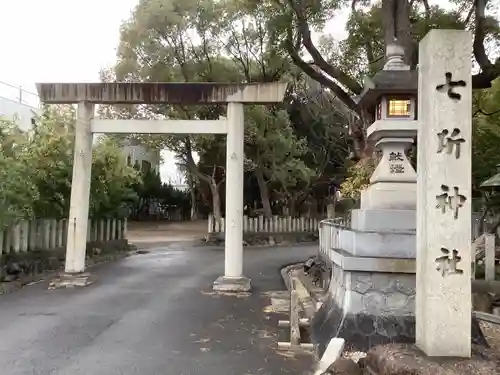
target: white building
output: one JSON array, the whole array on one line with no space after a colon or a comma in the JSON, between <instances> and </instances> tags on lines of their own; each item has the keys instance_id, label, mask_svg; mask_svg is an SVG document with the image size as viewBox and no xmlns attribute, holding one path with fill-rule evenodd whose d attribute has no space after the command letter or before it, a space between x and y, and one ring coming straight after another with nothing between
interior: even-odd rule
<instances>
[{"instance_id":1,"label":"white building","mask_svg":"<svg viewBox=\"0 0 500 375\"><path fill-rule=\"evenodd\" d=\"M0 119L14 120L23 131L27 131L34 125L34 121L37 116L41 114L38 97L37 94L32 93L15 86L0 82ZM159 152L153 152L140 145L135 145L129 142L129 144L123 147L122 151L129 165L133 166L137 164L142 171L151 170L160 175L160 162L161 160ZM95 142L99 137L94 137Z\"/></svg>"},{"instance_id":2,"label":"white building","mask_svg":"<svg viewBox=\"0 0 500 375\"><path fill-rule=\"evenodd\" d=\"M18 87L13 86L0 82L0 119L3 118L10 120L15 120L20 128L25 131L29 130L33 125L34 120L40 113L38 97L36 94L30 93Z\"/></svg>"}]
</instances>

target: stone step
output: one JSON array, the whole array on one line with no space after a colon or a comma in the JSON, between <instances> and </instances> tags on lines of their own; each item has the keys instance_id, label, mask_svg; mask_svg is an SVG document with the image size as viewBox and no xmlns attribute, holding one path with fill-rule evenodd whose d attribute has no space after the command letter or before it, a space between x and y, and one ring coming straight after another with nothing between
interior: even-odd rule
<instances>
[{"instance_id":1,"label":"stone step","mask_svg":"<svg viewBox=\"0 0 500 375\"><path fill-rule=\"evenodd\" d=\"M416 210L373 209L354 209L351 213L351 228L358 231L375 232L408 232L415 231L416 225Z\"/></svg>"},{"instance_id":2,"label":"stone step","mask_svg":"<svg viewBox=\"0 0 500 375\"><path fill-rule=\"evenodd\" d=\"M365 257L396 258L410 259L416 257L416 236L415 232L366 232L343 228L339 228L338 235L334 248L341 249L353 255Z\"/></svg>"}]
</instances>

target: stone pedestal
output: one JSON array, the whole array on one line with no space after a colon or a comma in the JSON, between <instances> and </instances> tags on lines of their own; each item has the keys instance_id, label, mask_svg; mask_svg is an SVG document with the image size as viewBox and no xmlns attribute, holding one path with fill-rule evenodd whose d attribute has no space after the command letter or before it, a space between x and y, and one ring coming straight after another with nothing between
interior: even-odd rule
<instances>
[{"instance_id":1,"label":"stone pedestal","mask_svg":"<svg viewBox=\"0 0 500 375\"><path fill-rule=\"evenodd\" d=\"M63 273L58 276L51 281L49 285L49 289L55 289L71 287L82 287L90 285L94 282L95 278L91 273L84 272L82 273Z\"/></svg>"},{"instance_id":2,"label":"stone pedestal","mask_svg":"<svg viewBox=\"0 0 500 375\"><path fill-rule=\"evenodd\" d=\"M318 345L318 354L322 355L330 339L334 337L342 337L345 341L345 350L366 352L374 346L390 343L406 343L411 344L415 342L415 299L416 295L415 260L390 259L358 257L349 257L344 255L335 257L331 272L332 278L329 285L328 296L313 319L311 329L311 340ZM471 342L480 345L488 345L476 320L471 317Z\"/></svg>"},{"instance_id":3,"label":"stone pedestal","mask_svg":"<svg viewBox=\"0 0 500 375\"><path fill-rule=\"evenodd\" d=\"M478 346L473 347L472 353L472 357L466 359L435 357L428 357L414 345L394 344L373 348L368 354L365 361L364 375L399 375L403 374L422 375L496 375L500 374L500 357L498 352Z\"/></svg>"},{"instance_id":4,"label":"stone pedestal","mask_svg":"<svg viewBox=\"0 0 500 375\"><path fill-rule=\"evenodd\" d=\"M412 343L415 339L414 309L415 303L415 279L414 274L373 272L364 272L344 269L349 268L347 264L342 268L334 263L332 271L332 278L327 299L314 317L311 334L313 341L319 344L319 352L323 353L330 338L335 337L341 337L346 341L345 350L365 352L376 345L392 342Z\"/></svg>"}]
</instances>

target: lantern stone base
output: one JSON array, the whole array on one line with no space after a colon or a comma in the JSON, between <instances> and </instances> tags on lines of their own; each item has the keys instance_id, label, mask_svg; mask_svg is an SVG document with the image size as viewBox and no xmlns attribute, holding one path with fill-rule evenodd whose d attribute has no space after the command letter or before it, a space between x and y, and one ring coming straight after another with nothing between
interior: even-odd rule
<instances>
[{"instance_id":1,"label":"lantern stone base","mask_svg":"<svg viewBox=\"0 0 500 375\"><path fill-rule=\"evenodd\" d=\"M344 268L333 262L331 270L331 279L328 292L328 296L314 317L311 326L311 340L318 345L318 355L323 354L329 341L336 336L345 339L345 350L366 352L375 346L391 343L415 343L415 273L371 272L346 271L349 266L346 262ZM472 326L473 343L486 345L486 342L478 324L474 318ZM380 262L391 262L391 260L385 259ZM354 267L357 262L351 262Z\"/></svg>"},{"instance_id":2,"label":"lantern stone base","mask_svg":"<svg viewBox=\"0 0 500 375\"><path fill-rule=\"evenodd\" d=\"M500 355L496 351L480 346L473 346L472 357L463 359L459 358L428 357L414 345L408 344L388 344L390 345L378 346L369 351L365 361L365 374L376 375L398 375L402 374L425 375L496 375L500 374Z\"/></svg>"}]
</instances>

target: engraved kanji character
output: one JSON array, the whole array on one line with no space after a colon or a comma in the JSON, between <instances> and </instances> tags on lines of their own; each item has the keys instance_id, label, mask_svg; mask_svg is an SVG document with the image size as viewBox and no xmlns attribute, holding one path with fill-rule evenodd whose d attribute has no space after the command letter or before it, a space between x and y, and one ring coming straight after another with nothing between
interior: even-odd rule
<instances>
[{"instance_id":1,"label":"engraved kanji character","mask_svg":"<svg viewBox=\"0 0 500 375\"><path fill-rule=\"evenodd\" d=\"M404 173L404 165L399 163L395 163L397 164L390 164L390 173L393 174L399 174Z\"/></svg>"},{"instance_id":2,"label":"engraved kanji character","mask_svg":"<svg viewBox=\"0 0 500 375\"><path fill-rule=\"evenodd\" d=\"M440 92L447 92L447 94L451 99L456 100L460 100L461 98L461 94L455 92L452 90L456 87L466 87L466 82L462 80L456 81L452 81L452 73L448 71L445 75L446 83L444 84L438 85L436 86L436 90Z\"/></svg>"},{"instance_id":3,"label":"engraved kanji character","mask_svg":"<svg viewBox=\"0 0 500 375\"><path fill-rule=\"evenodd\" d=\"M455 248L451 251L443 247L441 249L443 256L439 257L435 260L438 265L436 269L441 273L444 278L445 275L458 274L463 274L463 270L457 268L457 263L461 261L461 257L458 254L458 252Z\"/></svg>"},{"instance_id":4,"label":"engraved kanji character","mask_svg":"<svg viewBox=\"0 0 500 375\"><path fill-rule=\"evenodd\" d=\"M463 206L467 198L463 195L459 194L459 188L454 186L454 195L449 195L450 189L447 185L441 185L442 194L436 196L437 203L436 208L441 208L443 214L445 213L447 207L454 212L454 219L458 219L458 214L459 208Z\"/></svg>"},{"instance_id":5,"label":"engraved kanji character","mask_svg":"<svg viewBox=\"0 0 500 375\"><path fill-rule=\"evenodd\" d=\"M402 153L400 152L390 152L389 157L389 161L404 161L404 158Z\"/></svg>"},{"instance_id":6,"label":"engraved kanji character","mask_svg":"<svg viewBox=\"0 0 500 375\"><path fill-rule=\"evenodd\" d=\"M455 138L460 134L460 130L458 128L454 128L450 136L448 136L449 132L447 129L443 129L440 133L437 134L439 142L437 153L441 153L446 147L446 153L451 154L452 152L455 145L455 156L458 160L460 156L461 147L461 143L465 142L465 138Z\"/></svg>"}]
</instances>

